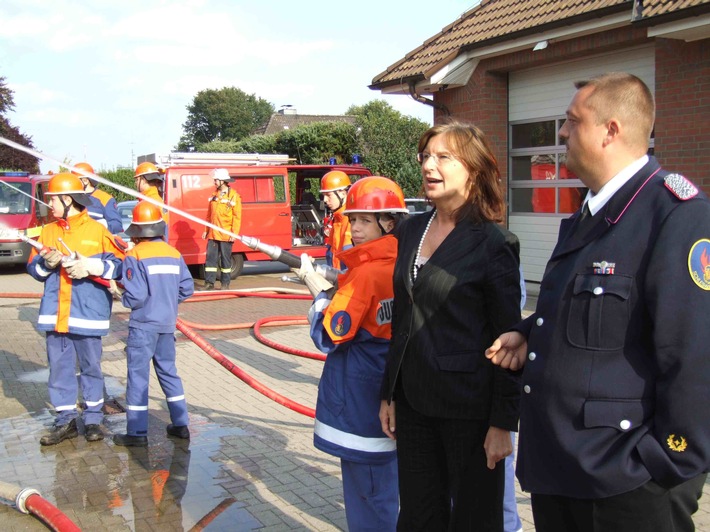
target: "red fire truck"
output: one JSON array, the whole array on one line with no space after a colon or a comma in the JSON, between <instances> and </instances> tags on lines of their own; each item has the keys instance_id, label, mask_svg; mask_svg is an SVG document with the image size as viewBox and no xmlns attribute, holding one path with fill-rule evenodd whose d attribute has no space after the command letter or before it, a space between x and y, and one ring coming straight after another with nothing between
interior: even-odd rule
<instances>
[{"instance_id":1,"label":"red fire truck","mask_svg":"<svg viewBox=\"0 0 710 532\"><path fill-rule=\"evenodd\" d=\"M343 170L354 181L372 173L362 165L296 165L285 155L262 155L244 154L172 152L166 155L152 154L139 157L136 163L151 162L165 171L164 200L167 204L201 219L206 219L209 196L214 192L214 182L209 173L216 168L226 168L235 181L229 185L240 194L242 202L242 219L240 233L298 255L304 252L314 257L324 257L325 251L321 229L324 212L319 197L320 178L330 170ZM204 266L206 255L206 241L201 238L204 227L189 219L171 212L168 219L168 242L180 251L188 265ZM235 240L232 255L232 280L241 273L244 261L273 260L268 256Z\"/></svg>"}]
</instances>

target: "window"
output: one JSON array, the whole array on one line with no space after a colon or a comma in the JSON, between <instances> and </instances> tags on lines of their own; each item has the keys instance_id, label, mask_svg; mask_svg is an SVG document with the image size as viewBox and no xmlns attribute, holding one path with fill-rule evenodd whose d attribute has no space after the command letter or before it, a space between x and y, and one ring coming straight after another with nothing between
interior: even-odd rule
<instances>
[{"instance_id":1,"label":"window","mask_svg":"<svg viewBox=\"0 0 710 532\"><path fill-rule=\"evenodd\" d=\"M251 176L237 175L236 178L236 183L235 187L240 196L243 203L281 203L285 202L285 187L283 175L259 175Z\"/></svg>"},{"instance_id":2,"label":"window","mask_svg":"<svg viewBox=\"0 0 710 532\"><path fill-rule=\"evenodd\" d=\"M571 214L578 209L586 194L586 189L579 179L568 170L565 164L566 151L557 134L565 118L557 117L533 122L511 123L510 128L510 214L534 213L545 214Z\"/></svg>"}]
</instances>

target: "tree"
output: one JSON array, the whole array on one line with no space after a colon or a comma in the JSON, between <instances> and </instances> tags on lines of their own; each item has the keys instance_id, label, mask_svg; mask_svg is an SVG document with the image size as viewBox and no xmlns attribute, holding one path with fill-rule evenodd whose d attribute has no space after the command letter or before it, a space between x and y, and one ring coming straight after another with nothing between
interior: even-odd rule
<instances>
[{"instance_id":1,"label":"tree","mask_svg":"<svg viewBox=\"0 0 710 532\"><path fill-rule=\"evenodd\" d=\"M199 92L194 98L192 104L187 106L188 114L187 120L183 125L183 135L175 149L179 151L188 151L192 149L203 151L202 145L215 141L238 141L250 135L252 131L266 123L274 111L273 104L253 94L249 95L235 87L225 87L219 90L207 89Z\"/></svg>"},{"instance_id":2,"label":"tree","mask_svg":"<svg viewBox=\"0 0 710 532\"><path fill-rule=\"evenodd\" d=\"M34 148L31 138L21 133L19 129L11 124L4 114L14 109L14 93L5 83L5 77L0 77L0 136L29 148ZM33 173L39 173L39 167L38 160L33 156L4 144L0 144L0 168L10 170L18 170Z\"/></svg>"},{"instance_id":3,"label":"tree","mask_svg":"<svg viewBox=\"0 0 710 532\"><path fill-rule=\"evenodd\" d=\"M356 116L356 124L359 128L358 145L362 158L363 164L372 170L374 174L388 177L396 181L403 190L406 197L417 197L421 189L421 173L419 165L416 161L417 146L420 137L430 127L427 123L415 118L406 116L395 110L385 100L374 100L362 106L352 106L346 114Z\"/></svg>"}]
</instances>

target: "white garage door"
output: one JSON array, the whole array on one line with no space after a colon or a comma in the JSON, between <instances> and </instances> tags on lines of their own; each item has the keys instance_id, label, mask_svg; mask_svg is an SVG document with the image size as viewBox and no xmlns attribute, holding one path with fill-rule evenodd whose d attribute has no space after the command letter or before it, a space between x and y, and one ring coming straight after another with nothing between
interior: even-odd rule
<instances>
[{"instance_id":1,"label":"white garage door","mask_svg":"<svg viewBox=\"0 0 710 532\"><path fill-rule=\"evenodd\" d=\"M585 79L604 72L621 71L632 73L642 79L653 92L655 85L654 46L645 46L578 60L512 73L509 77L509 118L510 124L509 195L510 199L509 218L509 229L519 236L521 243L521 261L526 280L540 282L547 261L553 250L561 219L568 217L574 206L568 199L572 193L579 199L581 183L575 179L560 180L560 173L564 174L564 147L558 144L556 130L564 119L566 109L575 92L574 81ZM545 181L533 181L536 177L531 176L530 159L546 157L552 171ZM516 146L516 138L546 137L548 142L523 141ZM544 201L539 198L551 198Z\"/></svg>"}]
</instances>

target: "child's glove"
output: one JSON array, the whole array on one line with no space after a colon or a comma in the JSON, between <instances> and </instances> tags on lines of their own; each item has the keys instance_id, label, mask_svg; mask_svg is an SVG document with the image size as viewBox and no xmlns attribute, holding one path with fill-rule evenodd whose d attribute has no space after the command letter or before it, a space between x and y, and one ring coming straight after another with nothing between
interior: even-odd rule
<instances>
[{"instance_id":1,"label":"child's glove","mask_svg":"<svg viewBox=\"0 0 710 532\"><path fill-rule=\"evenodd\" d=\"M124 289L120 288L115 280L111 279L109 282L109 290L114 300L121 302Z\"/></svg>"},{"instance_id":2,"label":"child's glove","mask_svg":"<svg viewBox=\"0 0 710 532\"><path fill-rule=\"evenodd\" d=\"M73 279L82 279L91 275L96 276L102 275L104 270L104 265L102 260L97 258L88 258L76 252L76 258L68 260L63 264L69 277Z\"/></svg>"},{"instance_id":3,"label":"child's glove","mask_svg":"<svg viewBox=\"0 0 710 532\"><path fill-rule=\"evenodd\" d=\"M50 269L54 269L57 267L64 257L64 255L57 250L52 248L45 248L40 251L39 254L45 261L45 266Z\"/></svg>"},{"instance_id":4,"label":"child's glove","mask_svg":"<svg viewBox=\"0 0 710 532\"><path fill-rule=\"evenodd\" d=\"M291 269L307 287L312 296L316 296L321 292L333 288L333 285L315 271L313 265L311 257L304 252L301 256L301 267L298 269Z\"/></svg>"}]
</instances>

